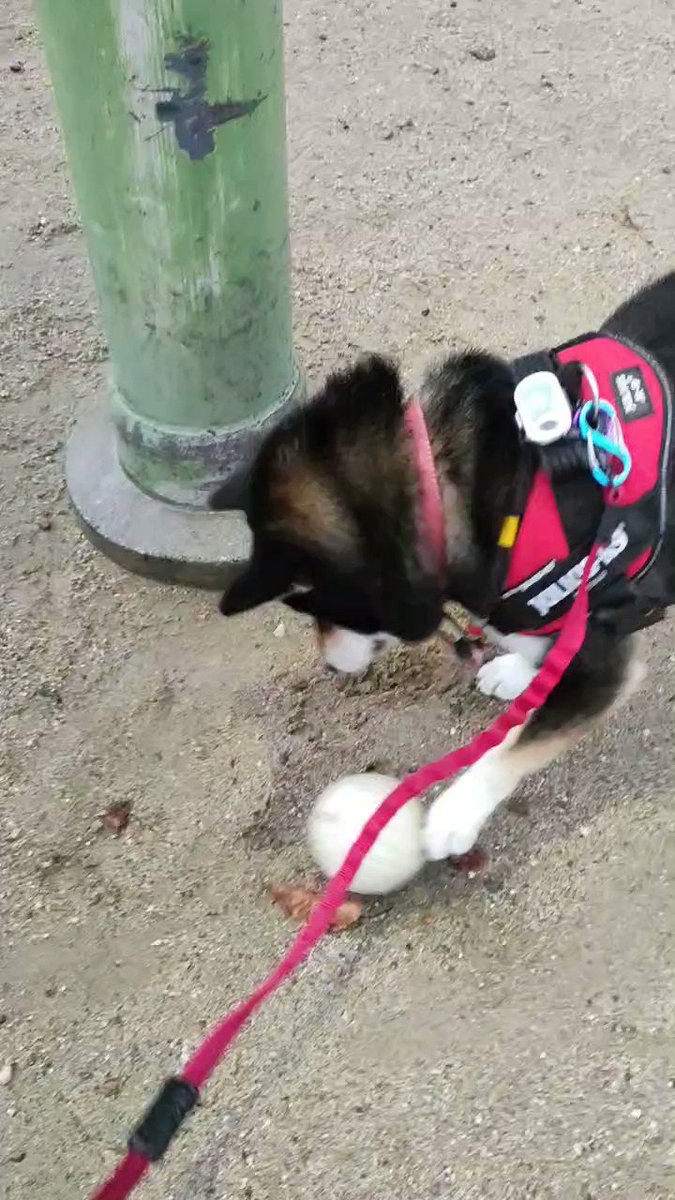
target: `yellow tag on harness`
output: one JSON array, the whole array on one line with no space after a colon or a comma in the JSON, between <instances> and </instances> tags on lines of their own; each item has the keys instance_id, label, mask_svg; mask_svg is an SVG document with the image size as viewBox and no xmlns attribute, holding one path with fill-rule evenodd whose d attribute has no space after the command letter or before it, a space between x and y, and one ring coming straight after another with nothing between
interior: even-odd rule
<instances>
[{"instance_id":1,"label":"yellow tag on harness","mask_svg":"<svg viewBox=\"0 0 675 1200\"><path fill-rule=\"evenodd\" d=\"M502 525L498 540L499 547L506 549L512 548L515 543L519 527L520 521L520 517L511 515L505 518Z\"/></svg>"}]
</instances>

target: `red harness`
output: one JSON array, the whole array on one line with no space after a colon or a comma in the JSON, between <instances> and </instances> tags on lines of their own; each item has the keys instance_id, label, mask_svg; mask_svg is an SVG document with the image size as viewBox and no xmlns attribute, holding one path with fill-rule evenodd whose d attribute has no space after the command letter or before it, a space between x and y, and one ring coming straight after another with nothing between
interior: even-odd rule
<instances>
[{"instance_id":1,"label":"red harness","mask_svg":"<svg viewBox=\"0 0 675 1200\"><path fill-rule=\"evenodd\" d=\"M592 540L604 544L589 582L592 609L601 603L607 587L622 582L626 604L630 593L627 584L640 581L653 565L659 553L665 529L668 470L671 439L672 407L669 383L660 366L630 344L605 335L592 335L567 344L552 353L553 365L581 364L584 369L580 404L594 397L588 373L594 377L599 395L613 404L632 463L628 479L617 487L601 488L604 510L601 527L583 545L571 545L562 522L545 456L539 458L520 518L499 601L487 618L500 632L557 633L577 591ZM574 430L570 436L578 441L579 434Z\"/></svg>"}]
</instances>

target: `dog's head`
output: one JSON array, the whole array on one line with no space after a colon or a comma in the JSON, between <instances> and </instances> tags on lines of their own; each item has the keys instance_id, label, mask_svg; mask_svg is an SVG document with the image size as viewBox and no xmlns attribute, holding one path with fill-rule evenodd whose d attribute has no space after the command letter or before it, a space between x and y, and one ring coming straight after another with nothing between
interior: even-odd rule
<instances>
[{"instance_id":1,"label":"dog's head","mask_svg":"<svg viewBox=\"0 0 675 1200\"><path fill-rule=\"evenodd\" d=\"M363 670L374 654L398 639L409 642L425 639L435 631L442 617L442 586L430 563L425 563L416 525L416 484L402 418L402 391L397 369L380 358L370 358L341 375L333 376L310 404L293 412L267 436L259 452L247 487L246 514L254 539L251 560L221 601L221 611L230 616L277 598L299 612L313 616L327 661L340 670ZM216 492L211 501L213 508L226 507L227 494Z\"/></svg>"},{"instance_id":2,"label":"dog's head","mask_svg":"<svg viewBox=\"0 0 675 1200\"><path fill-rule=\"evenodd\" d=\"M340 670L362 671L376 654L396 641L415 642L429 638L441 624L446 589L452 578L452 595L467 605L485 587L484 554L493 554L506 500L501 491L511 483L517 436L513 414L513 380L506 364L480 353L451 356L426 379L427 419L437 457L444 506L448 576L442 580L419 525L419 479L404 420L402 389L397 368L375 356L330 379L311 403L290 413L264 440L248 480L245 511L254 538L251 560L221 601L221 611L230 616L279 597L292 609L313 616L326 662ZM228 507L229 494L224 488L211 498L213 508Z\"/></svg>"}]
</instances>

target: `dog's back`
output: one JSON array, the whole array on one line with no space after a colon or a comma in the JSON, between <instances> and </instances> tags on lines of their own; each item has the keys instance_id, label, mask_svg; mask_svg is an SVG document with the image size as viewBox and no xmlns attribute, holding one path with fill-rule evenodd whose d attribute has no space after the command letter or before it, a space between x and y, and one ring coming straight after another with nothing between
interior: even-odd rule
<instances>
[{"instance_id":1,"label":"dog's back","mask_svg":"<svg viewBox=\"0 0 675 1200\"><path fill-rule=\"evenodd\" d=\"M605 322L601 331L625 338L644 350L659 363L670 383L675 407L675 271L647 286L618 308ZM656 570L665 586L668 604L675 604L675 429L671 441L668 493L668 510L666 534ZM675 422L675 410L672 415Z\"/></svg>"},{"instance_id":2,"label":"dog's back","mask_svg":"<svg viewBox=\"0 0 675 1200\"><path fill-rule=\"evenodd\" d=\"M601 332L613 332L619 337L624 337L641 347L658 360L675 386L675 271L647 286L619 307L604 323Z\"/></svg>"}]
</instances>

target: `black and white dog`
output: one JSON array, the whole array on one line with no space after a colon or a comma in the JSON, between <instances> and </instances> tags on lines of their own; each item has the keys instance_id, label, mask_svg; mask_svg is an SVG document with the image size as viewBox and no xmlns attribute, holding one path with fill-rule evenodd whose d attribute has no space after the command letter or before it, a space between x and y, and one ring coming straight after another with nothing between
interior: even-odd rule
<instances>
[{"instance_id":1,"label":"black and white dog","mask_svg":"<svg viewBox=\"0 0 675 1200\"><path fill-rule=\"evenodd\" d=\"M619 308L597 333L579 341L579 350L552 353L548 361L574 408L580 404L588 354L618 347L617 365L610 361L599 388L610 396L632 439L643 430L657 430L647 451L633 440L633 471L640 484L623 506L621 490L600 487L589 472L585 444L568 437L561 460L535 459L516 418L514 391L519 373L514 365L482 352L451 354L426 377L419 394L441 498L445 535L443 575L434 570L420 519L419 478L404 415L404 398L397 368L376 357L332 377L308 405L292 412L265 438L250 476L246 513L254 539L253 557L220 603L228 616L277 598L315 619L327 664L338 670L361 671L393 641L415 642L431 637L442 623L444 602L452 599L487 621L487 633L506 653L483 665L476 680L482 692L507 701L522 692L536 673L578 582L580 568L612 503L610 547L595 581L586 642L540 711L437 798L430 808L425 833L426 852L432 860L468 851L488 817L523 779L569 747L621 697L636 674L632 633L653 621L675 598L675 501L672 470L670 390L675 381L675 277L674 273L649 286ZM526 541L525 524L537 519L537 502L527 507L536 471L551 494L566 547L553 546L541 569L505 588L510 559ZM505 518L520 529L514 546L504 548ZM227 507L225 488L212 497L213 508Z\"/></svg>"}]
</instances>

